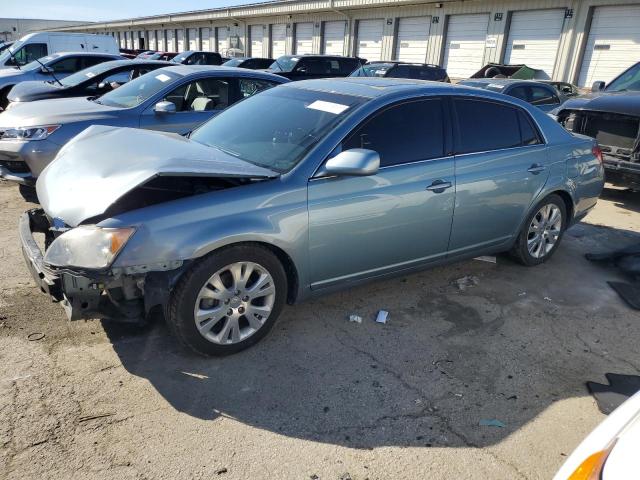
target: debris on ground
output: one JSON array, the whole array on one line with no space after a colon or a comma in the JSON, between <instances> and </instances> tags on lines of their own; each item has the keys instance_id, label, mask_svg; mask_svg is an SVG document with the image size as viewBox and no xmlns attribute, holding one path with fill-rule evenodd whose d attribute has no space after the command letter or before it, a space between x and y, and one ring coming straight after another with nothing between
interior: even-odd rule
<instances>
[{"instance_id":1,"label":"debris on ground","mask_svg":"<svg viewBox=\"0 0 640 480\"><path fill-rule=\"evenodd\" d=\"M41 340L45 338L45 334L40 332L34 332L27 335L27 339L30 341L37 341Z\"/></svg>"},{"instance_id":2,"label":"debris on ground","mask_svg":"<svg viewBox=\"0 0 640 480\"><path fill-rule=\"evenodd\" d=\"M505 428L506 426L504 423L496 419L482 419L478 422L480 426L488 426L492 427Z\"/></svg>"},{"instance_id":3,"label":"debris on ground","mask_svg":"<svg viewBox=\"0 0 640 480\"><path fill-rule=\"evenodd\" d=\"M378 323L386 324L387 322L388 316L388 312L384 310L380 310L377 315L376 320L377 324Z\"/></svg>"},{"instance_id":4,"label":"debris on ground","mask_svg":"<svg viewBox=\"0 0 640 480\"><path fill-rule=\"evenodd\" d=\"M223 468L218 469L216 472L217 475L221 475L228 472L227 468L223 467Z\"/></svg>"},{"instance_id":5,"label":"debris on ground","mask_svg":"<svg viewBox=\"0 0 640 480\"><path fill-rule=\"evenodd\" d=\"M551 302L552 300L550 297L546 297L545 295L544 300Z\"/></svg>"},{"instance_id":6,"label":"debris on ground","mask_svg":"<svg viewBox=\"0 0 640 480\"><path fill-rule=\"evenodd\" d=\"M362 323L362 317L354 314L353 314L349 316L349 321L352 322L358 323Z\"/></svg>"},{"instance_id":7,"label":"debris on ground","mask_svg":"<svg viewBox=\"0 0 640 480\"><path fill-rule=\"evenodd\" d=\"M479 284L479 280L476 276L468 275L463 277L456 280L455 283L460 291L463 291L471 287L476 286Z\"/></svg>"},{"instance_id":8,"label":"debris on ground","mask_svg":"<svg viewBox=\"0 0 640 480\"><path fill-rule=\"evenodd\" d=\"M474 260L486 262L496 264L497 262L497 260L495 256L478 256L480 257L475 257Z\"/></svg>"}]
</instances>

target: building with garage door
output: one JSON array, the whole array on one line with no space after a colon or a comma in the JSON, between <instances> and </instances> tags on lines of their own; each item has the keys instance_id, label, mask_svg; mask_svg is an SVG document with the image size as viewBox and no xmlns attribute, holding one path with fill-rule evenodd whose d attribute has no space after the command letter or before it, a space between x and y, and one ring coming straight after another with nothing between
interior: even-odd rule
<instances>
[{"instance_id":1,"label":"building with garage door","mask_svg":"<svg viewBox=\"0 0 640 480\"><path fill-rule=\"evenodd\" d=\"M640 0L445 0L438 2L411 0L289 0L107 22L62 28L60 30L108 33L115 35L122 47L167 50L201 49L218 51L223 55L279 56L286 54L301 55L313 53L356 55L371 60L398 60L410 62L424 62L443 65L453 79L467 78L488 62L526 64L540 71L539 77L573 82L586 88L595 80L609 81L630 65L640 60Z\"/></svg>"}]
</instances>

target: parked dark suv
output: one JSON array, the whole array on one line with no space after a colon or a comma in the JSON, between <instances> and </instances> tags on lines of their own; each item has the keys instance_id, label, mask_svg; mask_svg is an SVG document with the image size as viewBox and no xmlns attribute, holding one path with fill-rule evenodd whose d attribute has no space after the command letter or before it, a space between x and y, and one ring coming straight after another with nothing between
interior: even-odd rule
<instances>
[{"instance_id":1,"label":"parked dark suv","mask_svg":"<svg viewBox=\"0 0 640 480\"><path fill-rule=\"evenodd\" d=\"M273 62L267 71L287 78L294 81L299 80L338 77L346 77L357 68L366 62L366 60L355 57L332 56L326 55L286 55L280 57Z\"/></svg>"},{"instance_id":2,"label":"parked dark suv","mask_svg":"<svg viewBox=\"0 0 640 480\"><path fill-rule=\"evenodd\" d=\"M606 181L621 186L640 190L640 62L629 68L607 85L602 82L595 82L590 94L570 99L552 113L557 116L558 121L570 131L587 135L596 139L600 145L603 153Z\"/></svg>"},{"instance_id":3,"label":"parked dark suv","mask_svg":"<svg viewBox=\"0 0 640 480\"><path fill-rule=\"evenodd\" d=\"M219 53L202 51L185 51L173 57L170 61L174 63L189 65L221 65L223 62L222 58Z\"/></svg>"},{"instance_id":4,"label":"parked dark suv","mask_svg":"<svg viewBox=\"0 0 640 480\"><path fill-rule=\"evenodd\" d=\"M232 58L224 62L223 65L226 66L251 69L268 69L274 61L272 58L246 57L235 57L237 58Z\"/></svg>"},{"instance_id":5,"label":"parked dark suv","mask_svg":"<svg viewBox=\"0 0 640 480\"><path fill-rule=\"evenodd\" d=\"M376 77L399 78L405 78L446 82L451 82L445 69L437 65L416 63L411 63L396 61L373 61L361 66L352 72L349 76L356 77Z\"/></svg>"}]
</instances>

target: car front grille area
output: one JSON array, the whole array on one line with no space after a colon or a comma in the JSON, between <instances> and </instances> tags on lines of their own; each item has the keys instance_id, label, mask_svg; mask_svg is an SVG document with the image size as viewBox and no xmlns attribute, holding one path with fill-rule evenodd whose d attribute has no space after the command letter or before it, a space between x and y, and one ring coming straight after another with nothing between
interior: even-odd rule
<instances>
[{"instance_id":1,"label":"car front grille area","mask_svg":"<svg viewBox=\"0 0 640 480\"><path fill-rule=\"evenodd\" d=\"M29 168L25 162L17 161L12 161L0 160L0 167L4 167L13 173L28 173L30 172Z\"/></svg>"},{"instance_id":2,"label":"car front grille area","mask_svg":"<svg viewBox=\"0 0 640 480\"><path fill-rule=\"evenodd\" d=\"M640 162L640 118L632 116L602 112L580 111L568 111L558 120L569 131L586 135L596 139L605 155L627 161Z\"/></svg>"}]
</instances>

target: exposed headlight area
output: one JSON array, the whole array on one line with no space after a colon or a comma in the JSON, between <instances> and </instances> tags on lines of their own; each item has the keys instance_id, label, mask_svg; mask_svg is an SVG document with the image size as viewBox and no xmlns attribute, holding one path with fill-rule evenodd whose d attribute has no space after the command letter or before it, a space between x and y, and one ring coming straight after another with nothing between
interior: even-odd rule
<instances>
[{"instance_id":1,"label":"exposed headlight area","mask_svg":"<svg viewBox=\"0 0 640 480\"><path fill-rule=\"evenodd\" d=\"M61 127L61 125L41 125L43 126L21 127L16 127L0 129L0 141L31 141L44 140Z\"/></svg>"},{"instance_id":2,"label":"exposed headlight area","mask_svg":"<svg viewBox=\"0 0 640 480\"><path fill-rule=\"evenodd\" d=\"M91 225L76 227L66 232L55 239L47 250L43 260L46 264L57 267L75 267L89 269L101 269L109 267L119 252L134 233L135 228L102 228Z\"/></svg>"}]
</instances>

